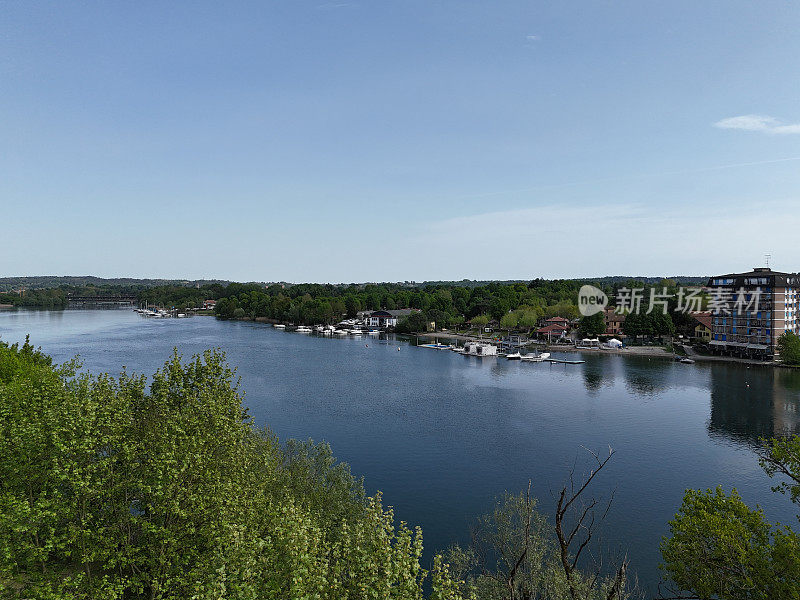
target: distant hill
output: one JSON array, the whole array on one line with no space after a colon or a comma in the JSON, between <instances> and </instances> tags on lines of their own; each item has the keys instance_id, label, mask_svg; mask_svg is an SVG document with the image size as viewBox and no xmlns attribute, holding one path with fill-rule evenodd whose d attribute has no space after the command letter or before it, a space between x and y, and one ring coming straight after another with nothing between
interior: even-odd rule
<instances>
[{"instance_id":1,"label":"distant hill","mask_svg":"<svg viewBox=\"0 0 800 600\"><path fill-rule=\"evenodd\" d=\"M96 286L110 286L130 288L146 288L170 285L192 287L215 284L227 285L231 281L223 280L181 280L159 279L113 278L104 278L92 276L35 276L31 277L0 277L0 292L5 292L22 288L29 289L47 289L65 286L75 287Z\"/></svg>"},{"instance_id":2,"label":"distant hill","mask_svg":"<svg viewBox=\"0 0 800 600\"><path fill-rule=\"evenodd\" d=\"M619 276L586 277L576 278L561 278L557 280L595 283L602 286L631 281L638 281L647 284L656 284L665 279L669 279L681 284L704 285L710 277L704 276L668 276L664 277L628 276L619 275ZM471 280L449 281L433 281L417 282L412 286L417 287L429 285L451 285L471 288L496 283L507 285L518 283L528 284L533 280L527 279L525 280ZM541 278L540 281L554 281L554 279Z\"/></svg>"},{"instance_id":3,"label":"distant hill","mask_svg":"<svg viewBox=\"0 0 800 600\"><path fill-rule=\"evenodd\" d=\"M96 286L94 287L111 286L132 289L140 289L164 286L196 287L215 284L227 285L233 281L214 279L191 280L163 279L112 278L104 278L92 276L35 276L31 277L0 277L0 293L23 288L30 290L39 289L50 289L64 286L75 287ZM634 280L649 284L655 284L664 279L671 279L681 284L703 285L709 277L684 276L652 277L619 275L615 276L576 278L565 278L564 281L592 282L602 286ZM507 285L517 283L529 284L530 279L520 280L486 280L382 282L414 288L430 285L452 285L472 288L494 283ZM264 286L265 282L254 282ZM295 285L290 283L283 283L287 286ZM349 284L333 284L339 286Z\"/></svg>"}]
</instances>

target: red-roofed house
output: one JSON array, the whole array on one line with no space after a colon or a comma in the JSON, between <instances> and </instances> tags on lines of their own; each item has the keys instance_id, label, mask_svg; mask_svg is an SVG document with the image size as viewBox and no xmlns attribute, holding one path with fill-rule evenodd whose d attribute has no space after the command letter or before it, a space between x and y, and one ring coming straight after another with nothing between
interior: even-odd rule
<instances>
[{"instance_id":1,"label":"red-roofed house","mask_svg":"<svg viewBox=\"0 0 800 600\"><path fill-rule=\"evenodd\" d=\"M712 329L712 320L711 311L703 312L692 313L692 315L697 322L694 332L694 336L696 340L704 343L708 343L711 341Z\"/></svg>"},{"instance_id":2,"label":"red-roofed house","mask_svg":"<svg viewBox=\"0 0 800 600\"><path fill-rule=\"evenodd\" d=\"M548 341L552 341L553 338L557 339L561 339L565 337L568 330L567 325L556 323L552 323L536 330L536 334L541 337L547 337Z\"/></svg>"},{"instance_id":3,"label":"red-roofed house","mask_svg":"<svg viewBox=\"0 0 800 600\"><path fill-rule=\"evenodd\" d=\"M546 319L545 323L548 324L558 324L566 326L570 325L569 324L569 320L565 318L556 316L557 317L553 317Z\"/></svg>"}]
</instances>

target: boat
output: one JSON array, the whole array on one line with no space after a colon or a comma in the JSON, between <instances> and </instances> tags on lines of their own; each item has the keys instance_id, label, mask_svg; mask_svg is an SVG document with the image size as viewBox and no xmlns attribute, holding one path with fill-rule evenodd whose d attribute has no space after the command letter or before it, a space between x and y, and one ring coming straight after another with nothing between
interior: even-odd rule
<instances>
[{"instance_id":1,"label":"boat","mask_svg":"<svg viewBox=\"0 0 800 600\"><path fill-rule=\"evenodd\" d=\"M544 353L528 354L521 356L521 361L532 362L542 362L546 360L550 359L551 354L546 352Z\"/></svg>"},{"instance_id":2,"label":"boat","mask_svg":"<svg viewBox=\"0 0 800 600\"><path fill-rule=\"evenodd\" d=\"M520 352L513 352L515 353L510 353L505 356L509 360L519 360L523 357L522 356Z\"/></svg>"},{"instance_id":3,"label":"boat","mask_svg":"<svg viewBox=\"0 0 800 600\"><path fill-rule=\"evenodd\" d=\"M441 350L446 350L450 349L450 346L448 345L437 343L430 343L426 344L419 344L418 347L434 349Z\"/></svg>"},{"instance_id":4,"label":"boat","mask_svg":"<svg viewBox=\"0 0 800 600\"><path fill-rule=\"evenodd\" d=\"M677 362L679 362L685 364L694 364L695 362L693 359L686 357L682 358Z\"/></svg>"},{"instance_id":5,"label":"boat","mask_svg":"<svg viewBox=\"0 0 800 600\"><path fill-rule=\"evenodd\" d=\"M346 335L350 332L347 330L341 329L337 329L332 332L336 335Z\"/></svg>"},{"instance_id":6,"label":"boat","mask_svg":"<svg viewBox=\"0 0 800 600\"><path fill-rule=\"evenodd\" d=\"M309 333L313 330L309 327L305 326L298 326L295 331L299 333Z\"/></svg>"},{"instance_id":7,"label":"boat","mask_svg":"<svg viewBox=\"0 0 800 600\"><path fill-rule=\"evenodd\" d=\"M274 328L279 329L285 329L286 326L283 324L276 324L275 323Z\"/></svg>"},{"instance_id":8,"label":"boat","mask_svg":"<svg viewBox=\"0 0 800 600\"><path fill-rule=\"evenodd\" d=\"M464 346L460 354L471 356L497 356L497 348L490 344L474 342L467 342Z\"/></svg>"}]
</instances>

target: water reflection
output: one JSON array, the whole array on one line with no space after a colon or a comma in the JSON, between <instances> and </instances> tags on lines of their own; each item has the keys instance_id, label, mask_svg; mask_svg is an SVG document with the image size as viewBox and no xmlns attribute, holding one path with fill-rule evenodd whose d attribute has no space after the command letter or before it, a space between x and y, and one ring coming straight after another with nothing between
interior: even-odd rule
<instances>
[{"instance_id":1,"label":"water reflection","mask_svg":"<svg viewBox=\"0 0 800 600\"><path fill-rule=\"evenodd\" d=\"M584 386L587 391L591 393L597 393L603 386L613 387L617 375L615 367L615 361L603 360L607 357L601 355L590 358L582 367L582 374Z\"/></svg>"},{"instance_id":2,"label":"water reflection","mask_svg":"<svg viewBox=\"0 0 800 600\"><path fill-rule=\"evenodd\" d=\"M672 362L664 360L653 360L641 358L630 361L631 362L625 365L624 373L626 389L633 394L644 396L654 396L676 386L674 374L676 365Z\"/></svg>"},{"instance_id":3,"label":"water reflection","mask_svg":"<svg viewBox=\"0 0 800 600\"><path fill-rule=\"evenodd\" d=\"M780 437L800 433L800 373L777 368L728 366L712 370L711 382L711 408L708 428L711 436L719 436L751 446L758 446L760 438Z\"/></svg>"}]
</instances>

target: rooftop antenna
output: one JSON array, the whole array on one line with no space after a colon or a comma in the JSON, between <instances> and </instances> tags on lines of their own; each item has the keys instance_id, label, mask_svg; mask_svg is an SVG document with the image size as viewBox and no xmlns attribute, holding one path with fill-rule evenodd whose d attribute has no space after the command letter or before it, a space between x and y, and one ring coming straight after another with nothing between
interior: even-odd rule
<instances>
[{"instance_id":1,"label":"rooftop antenna","mask_svg":"<svg viewBox=\"0 0 800 600\"><path fill-rule=\"evenodd\" d=\"M772 257L771 253L765 253L765 263L767 268L769 268L770 264L770 261Z\"/></svg>"}]
</instances>

